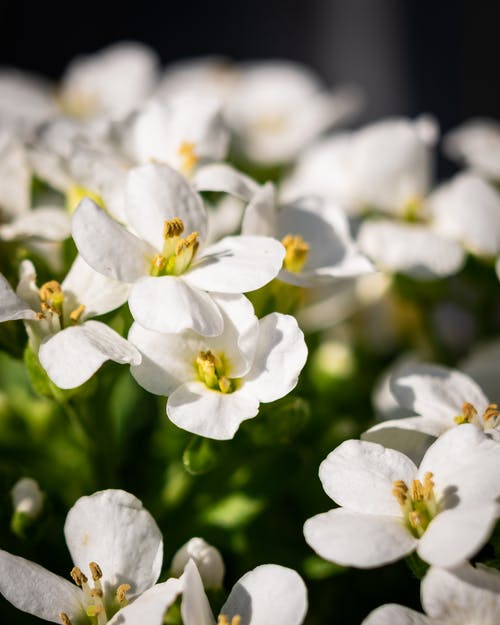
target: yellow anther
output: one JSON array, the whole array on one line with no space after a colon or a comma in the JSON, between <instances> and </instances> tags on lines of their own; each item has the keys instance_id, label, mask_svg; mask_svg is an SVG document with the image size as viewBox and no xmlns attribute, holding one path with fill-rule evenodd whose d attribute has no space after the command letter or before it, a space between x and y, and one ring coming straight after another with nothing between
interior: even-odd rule
<instances>
[{"instance_id":1,"label":"yellow anther","mask_svg":"<svg viewBox=\"0 0 500 625\"><path fill-rule=\"evenodd\" d=\"M195 143L183 141L180 145L178 149L178 154L181 160L181 170L185 175L189 175L195 167L198 161L198 157L195 152Z\"/></svg>"},{"instance_id":2,"label":"yellow anther","mask_svg":"<svg viewBox=\"0 0 500 625\"><path fill-rule=\"evenodd\" d=\"M406 501L408 494L408 488L403 480L397 480L393 482L393 487L392 494L397 498L399 505L404 505Z\"/></svg>"},{"instance_id":3,"label":"yellow anther","mask_svg":"<svg viewBox=\"0 0 500 625\"><path fill-rule=\"evenodd\" d=\"M457 424L472 423L478 415L477 411L473 405L469 402L465 402L462 406L462 414L455 416L454 420Z\"/></svg>"},{"instance_id":4,"label":"yellow anther","mask_svg":"<svg viewBox=\"0 0 500 625\"><path fill-rule=\"evenodd\" d=\"M64 625L72 625L72 623L70 619L67 614L63 612L64 613L60 613L60 618L63 624Z\"/></svg>"},{"instance_id":5,"label":"yellow anther","mask_svg":"<svg viewBox=\"0 0 500 625\"><path fill-rule=\"evenodd\" d=\"M241 616L239 615L234 615L231 620L232 621L229 621L227 616L223 614L219 614L217 622L217 625L240 625L241 620Z\"/></svg>"},{"instance_id":6,"label":"yellow anther","mask_svg":"<svg viewBox=\"0 0 500 625\"><path fill-rule=\"evenodd\" d=\"M123 603L127 601L126 594L131 588L130 584L122 584L117 588L116 593L116 598L119 603Z\"/></svg>"},{"instance_id":7,"label":"yellow anther","mask_svg":"<svg viewBox=\"0 0 500 625\"><path fill-rule=\"evenodd\" d=\"M426 472L424 476L423 485L423 496L425 500L430 499L433 495L433 491L434 485L432 472Z\"/></svg>"},{"instance_id":8,"label":"yellow anther","mask_svg":"<svg viewBox=\"0 0 500 625\"><path fill-rule=\"evenodd\" d=\"M195 231L189 235L185 238L179 240L176 246L175 252L178 256L182 254L187 250L191 248L197 248L199 243L198 242L198 233Z\"/></svg>"},{"instance_id":9,"label":"yellow anther","mask_svg":"<svg viewBox=\"0 0 500 625\"><path fill-rule=\"evenodd\" d=\"M62 304L64 300L64 295L62 291L61 286L58 281L52 280L45 283L40 287L39 292L42 312L49 311L60 315Z\"/></svg>"},{"instance_id":10,"label":"yellow anther","mask_svg":"<svg viewBox=\"0 0 500 625\"><path fill-rule=\"evenodd\" d=\"M415 511L411 511L408 515L408 520L410 524L413 528L418 529L422 526L422 519L421 515L418 511L414 510Z\"/></svg>"},{"instance_id":11,"label":"yellow anther","mask_svg":"<svg viewBox=\"0 0 500 625\"><path fill-rule=\"evenodd\" d=\"M159 276L165 268L167 263L167 259L161 254L156 254L153 258L151 266L150 275L155 276Z\"/></svg>"},{"instance_id":12,"label":"yellow anther","mask_svg":"<svg viewBox=\"0 0 500 625\"><path fill-rule=\"evenodd\" d=\"M172 218L174 219L164 221L164 235L163 235L165 239L169 238L173 238L175 236L179 236L184 230L184 226L183 221L178 217Z\"/></svg>"},{"instance_id":13,"label":"yellow anther","mask_svg":"<svg viewBox=\"0 0 500 625\"><path fill-rule=\"evenodd\" d=\"M89 564L89 568L91 572L93 580L96 581L100 580L102 577L102 571L99 565L95 562L90 562Z\"/></svg>"},{"instance_id":14,"label":"yellow anther","mask_svg":"<svg viewBox=\"0 0 500 625\"><path fill-rule=\"evenodd\" d=\"M281 241L286 251L285 258L283 264L284 269L291 272L296 273L301 271L307 259L310 247L308 243L304 241L300 235L287 234Z\"/></svg>"},{"instance_id":15,"label":"yellow anther","mask_svg":"<svg viewBox=\"0 0 500 625\"><path fill-rule=\"evenodd\" d=\"M424 497L424 493L422 483L418 480L413 480L411 484L410 492L410 496L411 498L414 502L418 501L422 501Z\"/></svg>"},{"instance_id":16,"label":"yellow anther","mask_svg":"<svg viewBox=\"0 0 500 625\"><path fill-rule=\"evenodd\" d=\"M90 595L93 597L101 598L103 597L103 593L102 589L98 588L92 588L94 589L90 589Z\"/></svg>"},{"instance_id":17,"label":"yellow anther","mask_svg":"<svg viewBox=\"0 0 500 625\"><path fill-rule=\"evenodd\" d=\"M70 575L76 584L81 587L85 584L86 584L88 580L87 578L79 568L75 566L71 571Z\"/></svg>"},{"instance_id":18,"label":"yellow anther","mask_svg":"<svg viewBox=\"0 0 500 625\"><path fill-rule=\"evenodd\" d=\"M69 317L72 322L77 323L84 312L85 310L85 305L81 304L79 306L70 313Z\"/></svg>"},{"instance_id":19,"label":"yellow anther","mask_svg":"<svg viewBox=\"0 0 500 625\"><path fill-rule=\"evenodd\" d=\"M499 416L500 416L500 412L498 409L498 405L496 404L489 404L485 410L482 417L485 423L490 420L495 419Z\"/></svg>"}]
</instances>

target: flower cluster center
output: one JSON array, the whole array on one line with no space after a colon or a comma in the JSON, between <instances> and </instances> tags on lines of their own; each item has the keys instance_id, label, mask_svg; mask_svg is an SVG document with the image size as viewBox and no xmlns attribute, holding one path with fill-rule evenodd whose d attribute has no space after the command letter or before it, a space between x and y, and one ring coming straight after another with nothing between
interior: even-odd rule
<instances>
[{"instance_id":1,"label":"flower cluster center","mask_svg":"<svg viewBox=\"0 0 500 625\"><path fill-rule=\"evenodd\" d=\"M424 533L432 519L438 514L438 506L434 490L433 474L430 472L426 472L422 481L417 479L413 480L409 488L403 480L397 480L393 482L393 488L392 492L399 503L404 516L404 520L405 524L409 530L416 538L420 538Z\"/></svg>"},{"instance_id":2,"label":"flower cluster center","mask_svg":"<svg viewBox=\"0 0 500 625\"><path fill-rule=\"evenodd\" d=\"M55 316L63 320L64 306L65 297L59 282L52 280L43 284L39 289L40 303L40 311L37 315L37 319L50 319ZM69 320L73 323L78 323L85 310L85 305L80 304L68 313Z\"/></svg>"},{"instance_id":3,"label":"flower cluster center","mask_svg":"<svg viewBox=\"0 0 500 625\"><path fill-rule=\"evenodd\" d=\"M219 391L225 394L233 392L236 388L236 380L229 378L229 369L224 357L218 357L209 350L207 351L200 351L196 359L195 364L197 369L198 377L209 389Z\"/></svg>"},{"instance_id":4,"label":"flower cluster center","mask_svg":"<svg viewBox=\"0 0 500 625\"><path fill-rule=\"evenodd\" d=\"M161 253L154 256L151 267L150 276L181 275L190 265L194 257L199 246L198 236L198 232L193 232L183 239L180 235L184 232L184 223L178 216L164 222L164 233L163 231L164 244Z\"/></svg>"},{"instance_id":5,"label":"flower cluster center","mask_svg":"<svg viewBox=\"0 0 500 625\"><path fill-rule=\"evenodd\" d=\"M310 247L308 243L299 235L287 234L281 241L286 251L285 258L283 262L283 268L288 271L294 273L300 272L303 268L307 260Z\"/></svg>"},{"instance_id":6,"label":"flower cluster center","mask_svg":"<svg viewBox=\"0 0 500 625\"><path fill-rule=\"evenodd\" d=\"M89 568L92 578L93 586L90 585L87 577L78 567L74 567L71 572L71 576L75 583L82 589L84 598L84 603L87 615L92 625L105 625L112 616L117 611L128 603L126 595L131 588L130 584L122 584L118 586L113 601L105 605L104 598L104 594L101 579L103 575L100 566L95 562L89 562ZM73 625L70 619L66 613L61 613L60 616L63 625Z\"/></svg>"},{"instance_id":7,"label":"flower cluster center","mask_svg":"<svg viewBox=\"0 0 500 625\"><path fill-rule=\"evenodd\" d=\"M459 425L466 423L471 423L479 426L485 429L495 428L500 423L500 412L498 409L498 405L493 403L488 405L480 418L477 410L474 405L466 401L462 406L462 413L454 417L455 423Z\"/></svg>"}]
</instances>

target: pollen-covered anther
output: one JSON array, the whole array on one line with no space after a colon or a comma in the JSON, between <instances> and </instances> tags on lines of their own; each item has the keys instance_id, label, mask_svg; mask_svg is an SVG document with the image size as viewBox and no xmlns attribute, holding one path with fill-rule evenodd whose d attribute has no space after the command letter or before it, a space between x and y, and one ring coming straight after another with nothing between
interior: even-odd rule
<instances>
[{"instance_id":1,"label":"pollen-covered anther","mask_svg":"<svg viewBox=\"0 0 500 625\"><path fill-rule=\"evenodd\" d=\"M84 304L80 304L79 306L72 311L71 312L69 316L70 320L74 323L77 323L84 312L85 310L85 306Z\"/></svg>"},{"instance_id":2,"label":"pollen-covered anther","mask_svg":"<svg viewBox=\"0 0 500 625\"><path fill-rule=\"evenodd\" d=\"M286 270L293 273L297 273L301 271L306 263L310 247L308 243L299 235L288 234L280 240L286 251L283 266Z\"/></svg>"},{"instance_id":3,"label":"pollen-covered anther","mask_svg":"<svg viewBox=\"0 0 500 625\"><path fill-rule=\"evenodd\" d=\"M100 580L102 577L102 571L99 565L95 562L90 562L89 564L89 568L91 572L93 580L96 581Z\"/></svg>"},{"instance_id":4,"label":"pollen-covered anther","mask_svg":"<svg viewBox=\"0 0 500 625\"><path fill-rule=\"evenodd\" d=\"M406 501L408 494L408 488L403 480L397 480L393 482L393 487L392 494L397 498L399 505L404 505Z\"/></svg>"},{"instance_id":5,"label":"pollen-covered anther","mask_svg":"<svg viewBox=\"0 0 500 625\"><path fill-rule=\"evenodd\" d=\"M184 224L181 218L177 217L172 218L174 219L164 221L164 233L163 235L165 239L174 237L175 236L180 236L184 230Z\"/></svg>"},{"instance_id":6,"label":"pollen-covered anther","mask_svg":"<svg viewBox=\"0 0 500 625\"><path fill-rule=\"evenodd\" d=\"M80 568L75 566L71 571L70 575L76 584L81 587L85 584L86 584L88 580L84 573L82 572Z\"/></svg>"},{"instance_id":7,"label":"pollen-covered anther","mask_svg":"<svg viewBox=\"0 0 500 625\"><path fill-rule=\"evenodd\" d=\"M455 416L454 420L458 425L466 423L470 423L474 422L476 418L478 413L475 407L469 402L465 402L462 406L462 414Z\"/></svg>"},{"instance_id":8,"label":"pollen-covered anther","mask_svg":"<svg viewBox=\"0 0 500 625\"><path fill-rule=\"evenodd\" d=\"M116 598L118 602L122 604L127 602L127 599L126 594L131 588L130 584L125 583L118 586L118 587L116 591Z\"/></svg>"},{"instance_id":9,"label":"pollen-covered anther","mask_svg":"<svg viewBox=\"0 0 500 625\"><path fill-rule=\"evenodd\" d=\"M424 497L423 487L421 482L419 481L421 480L413 480L411 484L410 492L410 496L411 498L414 502L418 501L422 501Z\"/></svg>"},{"instance_id":10,"label":"pollen-covered anther","mask_svg":"<svg viewBox=\"0 0 500 625\"><path fill-rule=\"evenodd\" d=\"M98 588L92 588L94 589L90 589L90 596L96 598L101 598L103 597L103 593L102 589Z\"/></svg>"},{"instance_id":11,"label":"pollen-covered anther","mask_svg":"<svg viewBox=\"0 0 500 625\"><path fill-rule=\"evenodd\" d=\"M227 616L223 614L219 614L217 622L217 625L240 625L241 621L241 616L239 615L234 615L230 622Z\"/></svg>"},{"instance_id":12,"label":"pollen-covered anther","mask_svg":"<svg viewBox=\"0 0 500 625\"><path fill-rule=\"evenodd\" d=\"M494 421L500 416L500 412L497 404L489 404L485 410L482 416L483 422L488 425L491 425L487 422Z\"/></svg>"},{"instance_id":13,"label":"pollen-covered anther","mask_svg":"<svg viewBox=\"0 0 500 625\"><path fill-rule=\"evenodd\" d=\"M434 492L433 490L435 485L433 481L433 472L426 472L424 476L423 485L423 499L427 500L433 497Z\"/></svg>"},{"instance_id":14,"label":"pollen-covered anther","mask_svg":"<svg viewBox=\"0 0 500 625\"><path fill-rule=\"evenodd\" d=\"M178 154L180 158L181 162L180 170L186 175L189 175L193 170L196 166L198 162L198 157L195 152L196 143L184 141L179 145Z\"/></svg>"},{"instance_id":15,"label":"pollen-covered anther","mask_svg":"<svg viewBox=\"0 0 500 625\"><path fill-rule=\"evenodd\" d=\"M48 311L61 316L62 310L62 306L64 299L64 295L62 291L61 286L58 281L52 280L43 284L39 289L40 303L42 314Z\"/></svg>"},{"instance_id":16,"label":"pollen-covered anther","mask_svg":"<svg viewBox=\"0 0 500 625\"><path fill-rule=\"evenodd\" d=\"M64 613L60 613L60 618L63 625L72 625L72 623L70 619L67 614L63 612Z\"/></svg>"}]
</instances>

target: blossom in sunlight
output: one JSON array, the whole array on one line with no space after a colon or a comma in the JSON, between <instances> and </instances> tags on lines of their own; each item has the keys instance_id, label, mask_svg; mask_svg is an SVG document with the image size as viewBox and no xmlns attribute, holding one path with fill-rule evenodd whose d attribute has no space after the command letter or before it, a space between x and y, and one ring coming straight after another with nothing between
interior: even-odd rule
<instances>
[{"instance_id":1,"label":"blossom in sunlight","mask_svg":"<svg viewBox=\"0 0 500 625\"><path fill-rule=\"evenodd\" d=\"M136 349L116 332L102 322L91 320L91 317L106 313L122 305L127 300L128 286L107 279L92 269L78 256L61 285L55 279L45 283L39 288L36 284L36 271L31 261L22 261L20 282L15 293L4 277L0 275L0 292L2 297L0 305L0 321L24 319L32 348L37 353L41 364L53 382L61 388L74 388L88 380L106 360L111 360L120 363L139 363L141 358Z\"/></svg>"},{"instance_id":2,"label":"blossom in sunlight","mask_svg":"<svg viewBox=\"0 0 500 625\"><path fill-rule=\"evenodd\" d=\"M127 217L137 236L116 222L88 197L82 201L73 217L73 236L79 252L90 266L110 278L132 284L129 299L129 306L135 320L146 328L160 332L179 332L189 329L206 336L215 336L223 332L223 319L212 293L240 293L258 289L276 276L281 266L285 251L280 243L268 237L248 236L227 237L214 244L203 247L207 234L207 214L200 196L182 175L165 165L149 164L132 170L127 178L126 207Z\"/></svg>"},{"instance_id":3,"label":"blossom in sunlight","mask_svg":"<svg viewBox=\"0 0 500 625\"><path fill-rule=\"evenodd\" d=\"M448 430L468 423L485 431L500 443L500 412L497 405L489 401L478 384L466 374L440 365L410 362L397 368L390 377L390 390L399 407L405 412L410 412L412 416L384 421L373 427L362 435L363 439L379 443L406 453L412 457L422 455L434 440Z\"/></svg>"},{"instance_id":4,"label":"blossom in sunlight","mask_svg":"<svg viewBox=\"0 0 500 625\"><path fill-rule=\"evenodd\" d=\"M444 150L449 157L464 164L478 174L490 180L495 181L500 179L500 125L498 121L486 118L476 118L467 121L461 125L447 133L444 138Z\"/></svg>"},{"instance_id":5,"label":"blossom in sunlight","mask_svg":"<svg viewBox=\"0 0 500 625\"><path fill-rule=\"evenodd\" d=\"M202 538L196 537L191 539L176 552L173 558L171 566L171 572L173 576L179 577L190 559L194 561L203 582L204 587L214 589L222 587L225 570L223 559L218 549L209 544Z\"/></svg>"},{"instance_id":6,"label":"blossom in sunlight","mask_svg":"<svg viewBox=\"0 0 500 625\"><path fill-rule=\"evenodd\" d=\"M363 621L362 625L469 625L473 623L481 623L481 625L497 625L500 614L500 573L496 570L480 565L476 568L467 564L452 570L447 570L431 567L421 583L421 603L427 616L405 607L395 604L384 605L376 609Z\"/></svg>"},{"instance_id":7,"label":"blossom in sunlight","mask_svg":"<svg viewBox=\"0 0 500 625\"><path fill-rule=\"evenodd\" d=\"M418 467L404 454L368 441L347 440L329 454L320 466L319 475L326 493L341 506L307 520L304 527L305 540L321 556L336 563L363 568L373 568L395 561L416 551L421 558L432 565L451 568L461 564L478 552L487 541L500 514L500 509L496 501L500 488L499 464L500 460L500 446L481 430L470 424L465 424L442 435L427 451Z\"/></svg>"},{"instance_id":8,"label":"blossom in sunlight","mask_svg":"<svg viewBox=\"0 0 500 625\"><path fill-rule=\"evenodd\" d=\"M67 545L74 564L71 574L74 584L34 563L4 551L0 551L0 593L17 608L45 620L65 625L88 624L132 625L142 620L160 625L163 615L180 591L180 582L174 578L155 585L161 570L163 554L163 543L160 531L151 515L144 508L138 499L125 491L108 489L78 499L67 515L64 530Z\"/></svg>"},{"instance_id":9,"label":"blossom in sunlight","mask_svg":"<svg viewBox=\"0 0 500 625\"><path fill-rule=\"evenodd\" d=\"M294 388L307 357L307 348L302 333L293 317L273 312L260 320L255 317L250 302L242 296L218 295L213 296L223 316L223 332L215 338L203 337L189 331L177 334L161 334L149 331L135 322L129 333L129 340L143 355L142 364L130 367L132 374L139 384L152 393L169 396L166 407L168 418L181 428L204 437L222 440L233 438L241 422L257 415L260 403L272 402L284 396Z\"/></svg>"},{"instance_id":10,"label":"blossom in sunlight","mask_svg":"<svg viewBox=\"0 0 500 625\"><path fill-rule=\"evenodd\" d=\"M272 564L265 564L257 567L243 576L232 589L217 618L217 625L259 625L263 623L271 623L275 625L300 625L304 620L307 609L307 589L300 576L292 569ZM214 625L215 619L203 587L202 579L194 561L190 559L179 581L182 585L182 595L181 612L183 625Z\"/></svg>"},{"instance_id":11,"label":"blossom in sunlight","mask_svg":"<svg viewBox=\"0 0 500 625\"><path fill-rule=\"evenodd\" d=\"M373 267L368 259L359 253L349 231L347 220L342 210L335 204L314 196L300 198L279 207L276 201L274 187L269 182L257 193L247 207L244 216L241 233L274 237L280 240L286 249L286 253L282 269L278 275L279 280L301 286L311 286L323 284L339 278L355 277L373 271Z\"/></svg>"}]
</instances>

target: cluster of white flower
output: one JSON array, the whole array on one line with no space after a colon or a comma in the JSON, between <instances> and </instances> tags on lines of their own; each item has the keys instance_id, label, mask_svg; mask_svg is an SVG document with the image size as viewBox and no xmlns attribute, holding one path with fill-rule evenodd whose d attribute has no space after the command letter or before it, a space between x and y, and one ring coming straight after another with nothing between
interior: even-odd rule
<instances>
[{"instance_id":1,"label":"cluster of white flower","mask_svg":"<svg viewBox=\"0 0 500 625\"><path fill-rule=\"evenodd\" d=\"M260 404L281 399L295 389L308 352L300 322L300 302L306 287L320 300L332 291L339 306L339 285L354 289L359 306L363 282L378 270L427 282L458 274L471 256L500 273L500 196L493 182L500 180L500 129L489 121L470 122L445 137L446 152L470 168L432 190L433 149L439 135L433 118L391 119L320 139L325 130L357 113L362 96L351 86L329 93L308 69L288 62L231 63L222 57L187 61L160 70L155 54L140 44L122 43L71 63L57 88L18 71L0 71L0 245L5 246L0 277L0 322L23 320L28 338L26 363L42 372L56 399L88 382L106 361L129 365L132 378L147 392L166 397L167 418L180 429L213 440L233 439L242 422L258 415ZM323 558L344 566L372 569L415 554L428 570L422 582L422 603L428 617L397 605L382 606L366 618L366 624L499 622L500 585L497 571L472 563L490 539L500 515L500 410L485 395L498 390L498 364L485 367L488 378L413 360L395 366L379 387L375 401L382 420L355 440L344 440L322 463L318 472L325 491L339 507L306 520L305 541ZM163 545L159 527L135 496L111 488L77 500L67 516L64 533L73 561L73 584L20 557L0 550L0 592L15 606L40 618L65 624L160 625L168 611L179 610L184 625L212 625L216 622L203 587L221 587L225 566L218 551L197 537L175 555L167 581L157 583L162 569ZM307 610L307 592L301 577L291 569L267 563L242 576L219 612L218 625L301 625ZM34 481L23 480L12 491L15 514L31 524L41 512L45 496ZM273 167L282 173L268 180Z\"/></svg>"}]
</instances>

